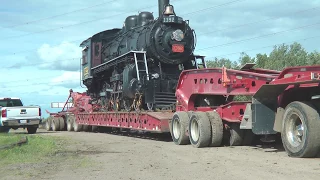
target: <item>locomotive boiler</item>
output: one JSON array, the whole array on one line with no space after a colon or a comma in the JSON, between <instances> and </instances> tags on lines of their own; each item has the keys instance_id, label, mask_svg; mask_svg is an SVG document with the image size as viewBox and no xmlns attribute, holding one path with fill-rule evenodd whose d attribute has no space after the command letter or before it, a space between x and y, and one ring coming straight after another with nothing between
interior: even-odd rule
<instances>
[{"instance_id":1,"label":"locomotive boiler","mask_svg":"<svg viewBox=\"0 0 320 180\"><path fill-rule=\"evenodd\" d=\"M141 12L137 15L128 16L125 20L122 28L116 28L103 31L96 34L81 43L82 51L82 82L87 88L87 93L92 99L92 104L97 104L101 106L101 110L107 111L124 109L128 111L134 109L139 110L144 109L149 110L173 108L176 102L175 94L175 90L179 76L182 70L189 69L199 68L199 65L205 65L203 56L197 56L193 54L196 44L196 40L195 31L189 26L189 22L176 15L173 5L169 4L169 0L158 0L159 17L155 19L152 12Z\"/></svg>"}]
</instances>

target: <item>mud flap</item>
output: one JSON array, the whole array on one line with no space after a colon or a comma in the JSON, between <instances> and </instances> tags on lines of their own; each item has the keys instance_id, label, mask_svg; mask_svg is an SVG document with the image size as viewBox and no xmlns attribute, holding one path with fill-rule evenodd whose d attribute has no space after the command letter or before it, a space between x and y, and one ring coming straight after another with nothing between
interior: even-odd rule
<instances>
[{"instance_id":1,"label":"mud flap","mask_svg":"<svg viewBox=\"0 0 320 180\"><path fill-rule=\"evenodd\" d=\"M261 87L253 97L253 101L251 106L252 112L252 130L254 134L263 135L271 134L275 134L277 133L274 129L276 114L278 106L278 97L288 86L288 84L271 85L267 84Z\"/></svg>"}]
</instances>

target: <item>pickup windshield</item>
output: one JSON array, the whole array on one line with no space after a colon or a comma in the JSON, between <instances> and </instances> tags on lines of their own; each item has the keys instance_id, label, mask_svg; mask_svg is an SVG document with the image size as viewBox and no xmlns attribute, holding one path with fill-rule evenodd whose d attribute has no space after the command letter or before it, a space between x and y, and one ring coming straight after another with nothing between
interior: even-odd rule
<instances>
[{"instance_id":1,"label":"pickup windshield","mask_svg":"<svg viewBox=\"0 0 320 180\"><path fill-rule=\"evenodd\" d=\"M10 107L19 106L23 106L21 101L18 99L1 99L0 102L0 106L5 107Z\"/></svg>"}]
</instances>

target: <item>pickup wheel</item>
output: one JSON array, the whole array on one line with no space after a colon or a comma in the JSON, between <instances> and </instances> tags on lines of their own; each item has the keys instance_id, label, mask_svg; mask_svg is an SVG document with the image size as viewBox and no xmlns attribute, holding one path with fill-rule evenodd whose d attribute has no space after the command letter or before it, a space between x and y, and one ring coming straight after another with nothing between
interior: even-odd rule
<instances>
[{"instance_id":1,"label":"pickup wheel","mask_svg":"<svg viewBox=\"0 0 320 180\"><path fill-rule=\"evenodd\" d=\"M35 134L36 133L38 128L36 127L30 126L32 127L27 127L28 134Z\"/></svg>"},{"instance_id":2,"label":"pickup wheel","mask_svg":"<svg viewBox=\"0 0 320 180\"><path fill-rule=\"evenodd\" d=\"M4 127L0 127L0 133L8 133L10 129L11 128Z\"/></svg>"}]
</instances>

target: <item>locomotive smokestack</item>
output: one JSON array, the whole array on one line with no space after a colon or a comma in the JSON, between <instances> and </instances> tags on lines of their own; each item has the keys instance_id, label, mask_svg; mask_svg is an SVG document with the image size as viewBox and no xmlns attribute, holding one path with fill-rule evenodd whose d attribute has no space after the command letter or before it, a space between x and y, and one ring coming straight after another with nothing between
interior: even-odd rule
<instances>
[{"instance_id":1,"label":"locomotive smokestack","mask_svg":"<svg viewBox=\"0 0 320 180\"><path fill-rule=\"evenodd\" d=\"M159 17L161 17L164 11L166 5L168 5L170 0L158 0L159 15Z\"/></svg>"}]
</instances>

